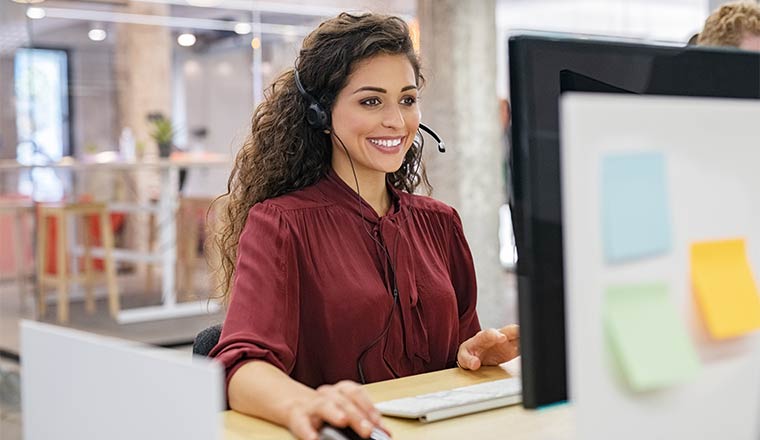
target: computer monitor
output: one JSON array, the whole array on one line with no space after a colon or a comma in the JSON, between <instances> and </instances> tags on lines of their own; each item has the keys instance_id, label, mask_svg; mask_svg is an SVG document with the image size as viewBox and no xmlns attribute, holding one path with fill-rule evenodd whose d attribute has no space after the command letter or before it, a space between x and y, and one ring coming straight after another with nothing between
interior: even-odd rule
<instances>
[{"instance_id":1,"label":"computer monitor","mask_svg":"<svg viewBox=\"0 0 760 440\"><path fill-rule=\"evenodd\" d=\"M567 400L566 372L565 317L560 178L559 99L561 93L568 91L760 99L760 54L730 49L667 46L609 40L596 40L565 35L543 34L514 36L508 42L511 98L513 112L511 161L512 169L512 217L518 255L517 269L522 362L523 400L525 407L532 408ZM721 147L716 144L716 155Z\"/></svg>"},{"instance_id":2,"label":"computer monitor","mask_svg":"<svg viewBox=\"0 0 760 440\"><path fill-rule=\"evenodd\" d=\"M224 377L221 365L204 358L193 358L190 353L154 347L33 321L21 321L22 395L24 438L28 440L57 439L95 440L167 439L209 440L221 438L224 403Z\"/></svg>"}]
</instances>

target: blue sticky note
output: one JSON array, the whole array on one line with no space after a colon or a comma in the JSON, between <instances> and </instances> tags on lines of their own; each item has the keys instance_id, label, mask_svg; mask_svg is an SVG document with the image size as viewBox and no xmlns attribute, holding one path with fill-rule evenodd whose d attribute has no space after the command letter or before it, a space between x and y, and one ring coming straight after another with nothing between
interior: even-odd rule
<instances>
[{"instance_id":1,"label":"blue sticky note","mask_svg":"<svg viewBox=\"0 0 760 440\"><path fill-rule=\"evenodd\" d=\"M666 169L664 156L657 152L619 154L604 156L602 165L601 196L604 250L606 260L611 263L658 255L669 251L671 244L671 233L666 180Z\"/></svg>"}]
</instances>

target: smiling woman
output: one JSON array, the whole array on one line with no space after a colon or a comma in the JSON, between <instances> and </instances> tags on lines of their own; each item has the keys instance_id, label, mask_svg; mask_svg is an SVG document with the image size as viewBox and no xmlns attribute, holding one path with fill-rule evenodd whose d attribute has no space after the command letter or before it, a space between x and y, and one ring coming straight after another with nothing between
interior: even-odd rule
<instances>
[{"instance_id":1,"label":"smiling woman","mask_svg":"<svg viewBox=\"0 0 760 440\"><path fill-rule=\"evenodd\" d=\"M385 189L385 174L396 172L402 165L404 158L411 147L420 122L420 112L417 102L417 79L413 68L407 57L400 55L378 55L358 64L349 79L348 83L338 95L333 106L332 167L342 180L351 182L355 171L359 182L365 182L362 189L365 193L365 199L379 215L385 214L390 207L389 193Z\"/></svg>"},{"instance_id":2,"label":"smiling woman","mask_svg":"<svg viewBox=\"0 0 760 440\"><path fill-rule=\"evenodd\" d=\"M355 16L344 13L323 23L305 39L294 69L283 73L270 88L263 103L254 112L250 137L237 156L227 192L221 199L226 216L218 242L223 260L221 271L228 311L219 343L210 353L226 366L228 400L232 409L285 425L299 438L315 438L322 423L351 428L364 438L380 427L381 419L361 384L454 367L473 369L510 360L518 354L519 334L517 326L481 330L476 311L475 267L455 209L428 197L414 194L420 184L428 187L423 164L418 101L423 79L406 23L397 17L369 14Z\"/></svg>"}]
</instances>

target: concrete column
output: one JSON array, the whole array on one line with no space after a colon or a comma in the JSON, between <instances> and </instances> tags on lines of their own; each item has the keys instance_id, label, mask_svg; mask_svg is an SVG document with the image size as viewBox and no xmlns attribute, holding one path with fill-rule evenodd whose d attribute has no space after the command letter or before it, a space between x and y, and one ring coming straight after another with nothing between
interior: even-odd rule
<instances>
[{"instance_id":1,"label":"concrete column","mask_svg":"<svg viewBox=\"0 0 760 440\"><path fill-rule=\"evenodd\" d=\"M143 155L158 156L158 147L150 136L151 127L146 118L149 113L160 112L171 118L172 88L172 49L174 44L170 28L157 26L126 24L119 24L116 29L115 72L117 87L116 97L118 112L118 133L125 127L131 128L138 146L144 146ZM131 192L140 204L145 204L152 198L156 198L160 191L158 173L154 171L140 170L131 175ZM127 226L127 237L131 237L128 246L144 251L149 247L149 229L151 225L147 213L130 216ZM123 12L152 15L169 15L169 5L140 2L130 2ZM138 274L145 274L146 265L142 264L138 266ZM153 289L158 289L159 283L154 280L152 284ZM159 221L155 219L152 226L158 225Z\"/></svg>"},{"instance_id":2,"label":"concrete column","mask_svg":"<svg viewBox=\"0 0 760 440\"><path fill-rule=\"evenodd\" d=\"M119 131L124 127L131 127L136 140L146 142L147 153L157 153L157 147L150 137L150 127L146 119L147 114L154 112L161 112L169 118L171 114L171 79L172 57L172 36L169 28L164 27L128 24L118 24L117 33L115 66L117 82L117 98L119 113ZM129 13L155 15L169 15L169 5L136 2L130 2L125 11Z\"/></svg>"},{"instance_id":3,"label":"concrete column","mask_svg":"<svg viewBox=\"0 0 760 440\"><path fill-rule=\"evenodd\" d=\"M422 93L422 118L444 138L448 151L442 155L436 152L435 144L429 140L426 151L427 170L434 189L433 197L452 205L459 211L474 258L478 278L479 294L478 310L483 327L498 327L507 323L509 311L514 309L514 296L507 293L510 286L499 263L498 252L498 208L505 200L502 172L502 149L496 81L496 47L495 0L462 1L458 0L418 0L418 13L420 24L421 57L427 84Z\"/></svg>"}]
</instances>

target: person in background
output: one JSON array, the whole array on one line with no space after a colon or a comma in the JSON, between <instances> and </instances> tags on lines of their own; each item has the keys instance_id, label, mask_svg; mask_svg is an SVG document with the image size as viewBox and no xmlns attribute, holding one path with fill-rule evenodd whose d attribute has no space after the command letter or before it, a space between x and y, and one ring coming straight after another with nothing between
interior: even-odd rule
<instances>
[{"instance_id":1,"label":"person in background","mask_svg":"<svg viewBox=\"0 0 760 440\"><path fill-rule=\"evenodd\" d=\"M730 3L721 6L708 17L703 28L698 37L698 45L705 46L715 46L734 47L745 50L760 51L760 5L746 1Z\"/></svg>"},{"instance_id":2,"label":"person in background","mask_svg":"<svg viewBox=\"0 0 760 440\"><path fill-rule=\"evenodd\" d=\"M345 13L326 21L305 38L294 68L279 75L254 113L250 137L237 155L223 202L223 229L218 237L223 298L228 307L221 338L210 354L226 367L228 403L232 409L286 426L298 438L315 439L322 423L351 428L365 438L382 422L362 384L449 368L477 369L482 365L497 365L515 358L519 352L519 330L515 324L498 329L481 329L476 310L476 280L472 257L456 210L416 191L429 188L422 159L419 96L424 82L407 24L400 18L374 14L352 15Z\"/></svg>"}]
</instances>

